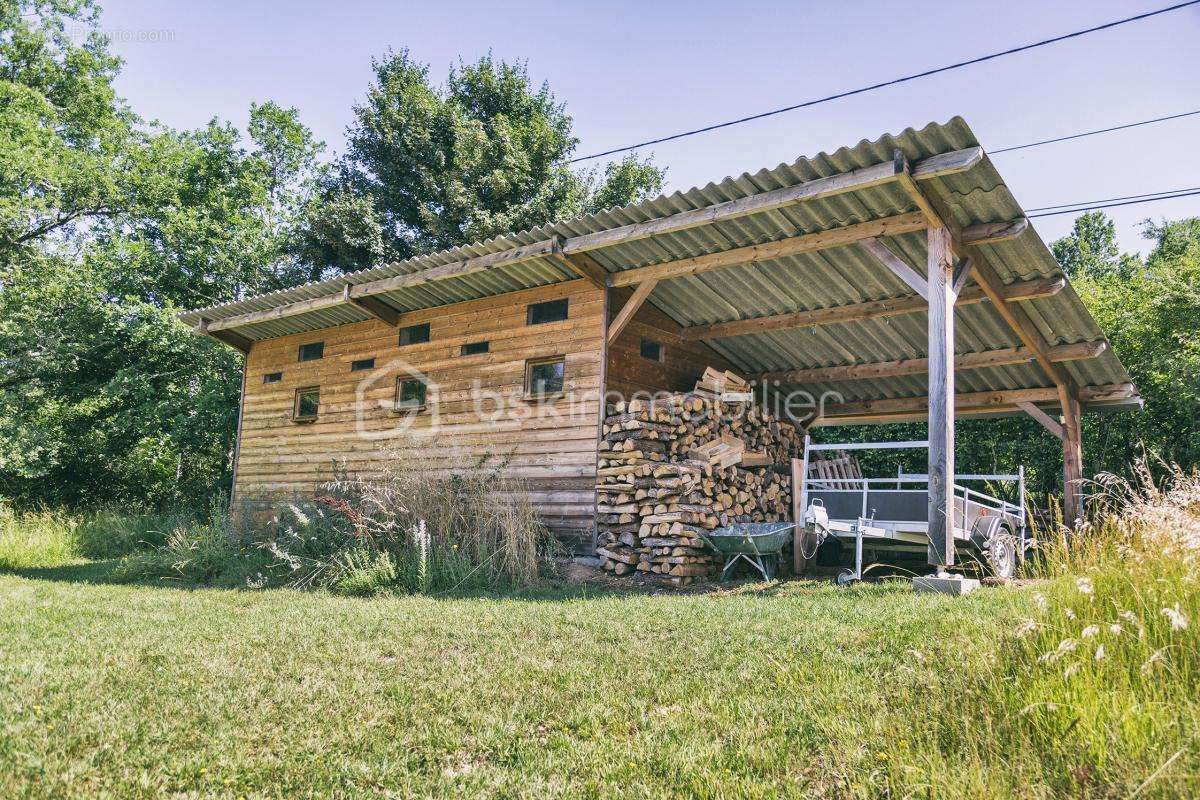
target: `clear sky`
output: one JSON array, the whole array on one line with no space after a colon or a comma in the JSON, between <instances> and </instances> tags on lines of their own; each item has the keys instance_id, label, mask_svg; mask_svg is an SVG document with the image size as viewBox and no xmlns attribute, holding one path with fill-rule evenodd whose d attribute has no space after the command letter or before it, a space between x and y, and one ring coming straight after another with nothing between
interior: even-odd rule
<instances>
[{"instance_id":1,"label":"clear sky","mask_svg":"<svg viewBox=\"0 0 1200 800\"><path fill-rule=\"evenodd\" d=\"M1172 4L1170 0L1040 2L1035 0L728 2L429 2L312 2L105 0L102 22L127 64L117 86L141 115L177 127L197 127L217 115L244 128L249 103L268 99L300 108L302 119L336 152L342 148L344 131L371 78L370 59L391 49L407 48L440 78L459 57L470 61L490 50L500 59L527 59L533 78L547 81L574 118L582 155L801 101L1046 38ZM668 190L682 189L961 114L989 149L1200 108L1200 5L1019 55L652 148L657 163L668 168ZM995 157L996 165L1025 208L1200 186L1200 116ZM1200 215L1200 196L1110 210L1123 249L1145 251L1138 224L1141 220ZM1069 231L1072 215L1035 221L1047 242Z\"/></svg>"}]
</instances>

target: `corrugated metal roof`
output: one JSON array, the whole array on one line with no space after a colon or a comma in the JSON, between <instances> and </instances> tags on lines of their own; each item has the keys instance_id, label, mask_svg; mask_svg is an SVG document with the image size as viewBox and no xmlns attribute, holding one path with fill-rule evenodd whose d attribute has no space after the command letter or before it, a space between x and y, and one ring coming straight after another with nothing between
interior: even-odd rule
<instances>
[{"instance_id":1,"label":"corrugated metal roof","mask_svg":"<svg viewBox=\"0 0 1200 800\"><path fill-rule=\"evenodd\" d=\"M342 292L343 285L386 278L562 236L568 238L655 219L890 161L898 148L912 162L980 144L965 122L957 117L943 125L933 124L778 166L635 204L238 302L184 313L180 318L194 326L202 317L215 320ZM857 247L841 247L662 281L650 301L682 325L696 325L816 309L905 295L912 290ZM820 231L917 210L908 195L894 182L595 250L589 253L611 273ZM713 340L712 347L748 373L923 357L926 345L925 316L915 314ZM401 311L427 308L573 279L575 275L549 259L537 259L396 291L381 297ZM972 169L924 182L923 189L942 198L960 225L1012 220L1025 214L987 157ZM1070 286L1054 296L1022 303L1051 346L1105 338ZM1004 283L1058 276L1062 270L1033 226L1016 238L981 246ZM989 302L958 307L956 351L967 353L1017 346L1021 343ZM1046 376L1032 363L957 372L959 392L1050 386ZM809 391L836 390L849 401L924 395L924 375L807 385ZM366 314L347 305L237 329L255 340L366 319ZM1109 349L1096 358L1062 364L1082 386L1125 383L1131 379L1114 354ZM923 272L926 261L926 239L922 232L889 237L889 246Z\"/></svg>"}]
</instances>

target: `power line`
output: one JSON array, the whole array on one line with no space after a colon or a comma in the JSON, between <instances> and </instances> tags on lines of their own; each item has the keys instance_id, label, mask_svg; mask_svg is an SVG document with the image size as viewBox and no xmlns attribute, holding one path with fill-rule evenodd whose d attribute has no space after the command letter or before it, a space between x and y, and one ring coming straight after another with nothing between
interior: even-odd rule
<instances>
[{"instance_id":1,"label":"power line","mask_svg":"<svg viewBox=\"0 0 1200 800\"><path fill-rule=\"evenodd\" d=\"M1057 211L1052 211L1026 215L1031 218L1054 216L1122 206L1133 205L1171 199L1200 195L1200 189L1183 193L1170 195L1151 197L1123 202L1104 203Z\"/></svg>"},{"instance_id":2,"label":"power line","mask_svg":"<svg viewBox=\"0 0 1200 800\"><path fill-rule=\"evenodd\" d=\"M1026 209L1026 211L1046 211L1067 208L1086 204L1114 202L1145 198L1154 199L1165 198L1170 195L1177 193L1184 193L1200 191L1200 187L1190 187L1173 190L1165 190L1141 194L1077 202Z\"/></svg>"},{"instance_id":3,"label":"power line","mask_svg":"<svg viewBox=\"0 0 1200 800\"><path fill-rule=\"evenodd\" d=\"M1200 110L1194 110L1188 112L1114 126L1106 128L1037 141L1019 145L988 151L989 156L1065 141L1152 124L1160 122L1178 119L1196 115L1200 115Z\"/></svg>"},{"instance_id":4,"label":"power line","mask_svg":"<svg viewBox=\"0 0 1200 800\"><path fill-rule=\"evenodd\" d=\"M596 153L572 159L569 163L576 163L696 135L856 95L934 75L1060 42L1156 16L1198 4L1200 0L1188 0L1171 6L1110 22L1051 38L913 74L764 112L707 126Z\"/></svg>"}]
</instances>

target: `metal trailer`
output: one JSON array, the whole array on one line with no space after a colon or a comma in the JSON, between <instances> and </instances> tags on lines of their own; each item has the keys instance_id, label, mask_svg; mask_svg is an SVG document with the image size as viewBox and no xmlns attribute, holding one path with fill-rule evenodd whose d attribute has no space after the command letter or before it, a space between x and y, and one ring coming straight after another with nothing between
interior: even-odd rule
<instances>
[{"instance_id":1,"label":"metal trailer","mask_svg":"<svg viewBox=\"0 0 1200 800\"><path fill-rule=\"evenodd\" d=\"M841 584L862 579L864 548L883 552L931 554L928 530L928 475L898 472L895 477L808 477L811 453L821 451L857 451L928 448L928 441L814 444L806 435L797 508L804 509L801 521L809 538L816 541L811 558L819 544L832 537L854 548L854 568L843 572L838 579ZM1010 474L956 474L952 489L954 511L953 530L956 554L963 560L975 561L993 574L1010 578L1029 545L1026 515L1024 466ZM961 484L986 481L1016 484L1019 503L1011 503Z\"/></svg>"}]
</instances>

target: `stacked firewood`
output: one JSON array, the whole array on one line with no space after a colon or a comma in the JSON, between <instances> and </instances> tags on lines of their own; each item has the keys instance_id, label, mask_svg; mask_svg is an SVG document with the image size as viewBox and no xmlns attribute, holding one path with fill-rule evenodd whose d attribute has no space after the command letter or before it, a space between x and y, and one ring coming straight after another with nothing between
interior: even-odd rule
<instances>
[{"instance_id":1,"label":"stacked firewood","mask_svg":"<svg viewBox=\"0 0 1200 800\"><path fill-rule=\"evenodd\" d=\"M703 541L702 533L737 522L770 522L791 518L790 460L801 450L802 436L792 424L778 420L737 392L683 392L650 400L621 401L608 407L601 438L597 490L598 550L604 568L618 575L640 572L660 576L679 586L713 573L718 557Z\"/></svg>"}]
</instances>

